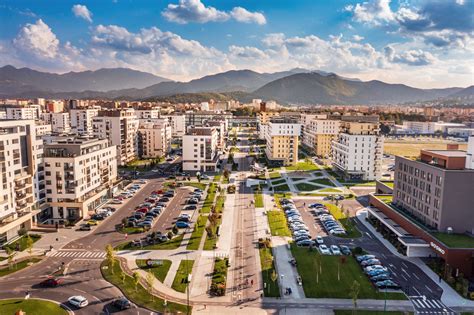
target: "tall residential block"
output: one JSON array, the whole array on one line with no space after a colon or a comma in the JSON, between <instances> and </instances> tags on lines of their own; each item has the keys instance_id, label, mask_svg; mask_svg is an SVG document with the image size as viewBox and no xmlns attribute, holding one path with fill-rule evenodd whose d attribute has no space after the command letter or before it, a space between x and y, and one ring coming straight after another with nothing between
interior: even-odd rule
<instances>
[{"instance_id":1,"label":"tall residential block","mask_svg":"<svg viewBox=\"0 0 474 315\"><path fill-rule=\"evenodd\" d=\"M298 138L301 132L301 125L296 119L286 118L272 118L268 124L266 135L266 146L265 151L267 158L271 161L284 165L295 165L298 160L298 148L299 142Z\"/></svg>"},{"instance_id":2,"label":"tall residential block","mask_svg":"<svg viewBox=\"0 0 474 315\"><path fill-rule=\"evenodd\" d=\"M302 144L315 154L322 157L328 157L331 155L332 141L335 140L339 132L340 124L340 120L312 119L310 120L306 120L304 127L302 140Z\"/></svg>"},{"instance_id":3,"label":"tall residential block","mask_svg":"<svg viewBox=\"0 0 474 315\"><path fill-rule=\"evenodd\" d=\"M171 149L171 127L167 119L150 119L149 121L145 120L140 120L138 132L138 138L137 142L138 148L138 158L154 158L165 157Z\"/></svg>"},{"instance_id":4,"label":"tall residential block","mask_svg":"<svg viewBox=\"0 0 474 315\"><path fill-rule=\"evenodd\" d=\"M217 168L218 156L218 132L215 127L190 127L183 137L183 170L186 171L214 172Z\"/></svg>"},{"instance_id":5,"label":"tall residential block","mask_svg":"<svg viewBox=\"0 0 474 315\"><path fill-rule=\"evenodd\" d=\"M93 135L93 118L97 116L100 110L97 109L90 108L88 109L70 109L71 127L71 132L82 135Z\"/></svg>"}]
</instances>

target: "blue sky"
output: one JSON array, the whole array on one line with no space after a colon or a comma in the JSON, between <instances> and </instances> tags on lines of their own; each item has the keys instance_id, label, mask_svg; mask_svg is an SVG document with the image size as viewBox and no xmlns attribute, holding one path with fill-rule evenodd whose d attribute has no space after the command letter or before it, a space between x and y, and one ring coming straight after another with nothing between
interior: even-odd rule
<instances>
[{"instance_id":1,"label":"blue sky","mask_svg":"<svg viewBox=\"0 0 474 315\"><path fill-rule=\"evenodd\" d=\"M474 5L472 0L413 1L381 0L350 1L334 0L264 0L254 1L158 0L152 1L112 0L90 1L45 0L17 1L0 0L0 65L11 64L18 67L26 66L40 70L55 72L79 71L104 67L126 67L149 72L176 80L187 80L218 72L235 69L250 69L261 72L281 71L296 67L329 71L366 80L376 79L422 87L466 86L473 84Z\"/></svg>"}]
</instances>

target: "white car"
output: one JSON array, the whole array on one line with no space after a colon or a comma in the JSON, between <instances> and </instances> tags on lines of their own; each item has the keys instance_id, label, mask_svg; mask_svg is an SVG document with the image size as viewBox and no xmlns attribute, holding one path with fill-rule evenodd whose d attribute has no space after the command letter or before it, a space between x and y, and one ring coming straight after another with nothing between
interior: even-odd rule
<instances>
[{"instance_id":1,"label":"white car","mask_svg":"<svg viewBox=\"0 0 474 315\"><path fill-rule=\"evenodd\" d=\"M364 270L367 274L368 273L375 270L388 271L388 268L380 265L373 265L371 266L365 267Z\"/></svg>"},{"instance_id":2,"label":"white car","mask_svg":"<svg viewBox=\"0 0 474 315\"><path fill-rule=\"evenodd\" d=\"M327 246L325 245L321 245L320 244L319 249L321 253L321 254L326 255L331 255L331 253Z\"/></svg>"},{"instance_id":3,"label":"white car","mask_svg":"<svg viewBox=\"0 0 474 315\"><path fill-rule=\"evenodd\" d=\"M317 236L316 238L316 242L319 244L323 244L324 242L323 238L321 236Z\"/></svg>"},{"instance_id":4,"label":"white car","mask_svg":"<svg viewBox=\"0 0 474 315\"><path fill-rule=\"evenodd\" d=\"M305 235L310 236L309 232L300 230L296 230L298 231L294 231L293 234L296 237Z\"/></svg>"},{"instance_id":5,"label":"white car","mask_svg":"<svg viewBox=\"0 0 474 315\"><path fill-rule=\"evenodd\" d=\"M88 301L85 297L81 296L77 295L79 296L73 296L68 299L68 302L72 305L79 308L82 308L88 305Z\"/></svg>"},{"instance_id":6,"label":"white car","mask_svg":"<svg viewBox=\"0 0 474 315\"><path fill-rule=\"evenodd\" d=\"M341 253L339 247L336 245L331 245L331 251L333 255L341 255Z\"/></svg>"}]
</instances>

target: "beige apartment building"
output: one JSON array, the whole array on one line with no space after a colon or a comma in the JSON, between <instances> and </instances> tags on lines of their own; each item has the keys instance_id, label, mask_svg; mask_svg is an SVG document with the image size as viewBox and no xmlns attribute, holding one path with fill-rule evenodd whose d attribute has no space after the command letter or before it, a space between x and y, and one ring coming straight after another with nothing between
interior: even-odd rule
<instances>
[{"instance_id":1,"label":"beige apartment building","mask_svg":"<svg viewBox=\"0 0 474 315\"><path fill-rule=\"evenodd\" d=\"M259 139L263 140L266 139L266 135L268 127L268 122L269 122L271 118L277 117L279 116L279 112L270 112L262 111L257 114L257 127L259 134Z\"/></svg>"},{"instance_id":2,"label":"beige apartment building","mask_svg":"<svg viewBox=\"0 0 474 315\"><path fill-rule=\"evenodd\" d=\"M307 120L303 131L302 144L306 147L312 152L318 156L328 158L331 154L332 142L337 136L339 132L340 124L340 120L312 119L311 120Z\"/></svg>"},{"instance_id":3,"label":"beige apartment building","mask_svg":"<svg viewBox=\"0 0 474 315\"><path fill-rule=\"evenodd\" d=\"M68 133L71 131L70 118L70 114L67 112L61 112L59 113L43 113L42 116L42 120L46 123L51 125L52 132L59 133Z\"/></svg>"},{"instance_id":4,"label":"beige apartment building","mask_svg":"<svg viewBox=\"0 0 474 315\"><path fill-rule=\"evenodd\" d=\"M183 137L183 171L206 172L208 171L215 172L217 168L218 156L218 130L214 127L193 127L189 129Z\"/></svg>"},{"instance_id":5,"label":"beige apartment building","mask_svg":"<svg viewBox=\"0 0 474 315\"><path fill-rule=\"evenodd\" d=\"M93 135L93 118L97 116L100 110L93 108L89 108L87 109L70 109L71 127L71 131L78 134L83 135Z\"/></svg>"},{"instance_id":6,"label":"beige apartment building","mask_svg":"<svg viewBox=\"0 0 474 315\"><path fill-rule=\"evenodd\" d=\"M90 213L112 196L113 187L117 179L117 146L109 144L108 140L95 138L72 136L58 137L44 146L44 164L47 201L48 207L47 212L50 222L58 223L75 222L80 219L88 217Z\"/></svg>"},{"instance_id":7,"label":"beige apartment building","mask_svg":"<svg viewBox=\"0 0 474 315\"><path fill-rule=\"evenodd\" d=\"M93 118L93 135L102 139L108 139L110 145L117 145L117 159L119 165L124 165L137 158L137 133L139 125L139 121L137 118L133 109L119 109L115 110L101 110L97 116Z\"/></svg>"},{"instance_id":8,"label":"beige apartment building","mask_svg":"<svg viewBox=\"0 0 474 315\"><path fill-rule=\"evenodd\" d=\"M138 158L157 158L166 156L171 148L171 140L172 134L171 127L167 119L152 119L148 120L140 120L138 132Z\"/></svg>"},{"instance_id":9,"label":"beige apartment building","mask_svg":"<svg viewBox=\"0 0 474 315\"><path fill-rule=\"evenodd\" d=\"M274 118L269 121L266 136L266 145L265 152L268 159L279 164L288 165L295 165L298 160L298 148L299 142L298 138L301 131L301 125L296 119L282 118Z\"/></svg>"}]
</instances>

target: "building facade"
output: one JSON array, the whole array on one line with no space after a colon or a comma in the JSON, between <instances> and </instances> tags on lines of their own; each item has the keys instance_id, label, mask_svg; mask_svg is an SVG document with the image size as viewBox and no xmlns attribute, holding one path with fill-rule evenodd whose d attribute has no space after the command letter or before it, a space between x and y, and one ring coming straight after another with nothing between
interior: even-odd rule
<instances>
[{"instance_id":1,"label":"building facade","mask_svg":"<svg viewBox=\"0 0 474 315\"><path fill-rule=\"evenodd\" d=\"M268 159L272 161L286 165L295 165L298 160L298 148L299 142L298 138L301 132L301 125L296 119L280 118L274 118L269 121L266 136L266 145L265 152Z\"/></svg>"},{"instance_id":2,"label":"building facade","mask_svg":"<svg viewBox=\"0 0 474 315\"><path fill-rule=\"evenodd\" d=\"M188 129L187 133L183 137L183 171L215 172L217 170L218 156L218 132L215 127L193 127Z\"/></svg>"},{"instance_id":3,"label":"building facade","mask_svg":"<svg viewBox=\"0 0 474 315\"><path fill-rule=\"evenodd\" d=\"M71 127L71 132L81 135L93 135L93 118L97 116L100 111L97 109L70 109Z\"/></svg>"},{"instance_id":4,"label":"building facade","mask_svg":"<svg viewBox=\"0 0 474 315\"><path fill-rule=\"evenodd\" d=\"M137 141L138 145L138 158L156 158L165 157L171 149L171 135L172 137L171 127L167 119L151 119L148 121L144 120L140 120L138 132L138 137Z\"/></svg>"},{"instance_id":5,"label":"building facade","mask_svg":"<svg viewBox=\"0 0 474 315\"><path fill-rule=\"evenodd\" d=\"M71 132L70 119L70 114L66 112L63 112L59 113L43 113L42 115L43 121L51 125L52 132L59 133L67 133Z\"/></svg>"},{"instance_id":6,"label":"building facade","mask_svg":"<svg viewBox=\"0 0 474 315\"><path fill-rule=\"evenodd\" d=\"M339 132L340 124L340 120L312 119L311 120L307 120L303 131L302 144L308 148L315 154L322 157L328 157L331 155L332 141L335 140Z\"/></svg>"}]
</instances>

